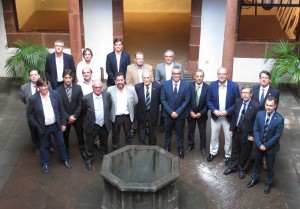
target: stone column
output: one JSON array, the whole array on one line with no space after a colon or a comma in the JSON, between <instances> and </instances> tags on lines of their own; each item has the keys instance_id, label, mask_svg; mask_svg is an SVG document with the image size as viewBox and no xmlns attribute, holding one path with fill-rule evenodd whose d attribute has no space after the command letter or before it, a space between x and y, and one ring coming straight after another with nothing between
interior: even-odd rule
<instances>
[{"instance_id":1,"label":"stone column","mask_svg":"<svg viewBox=\"0 0 300 209\"><path fill-rule=\"evenodd\" d=\"M118 38L122 38L123 40L124 34L124 13L123 4L123 0L112 0L113 19L113 39Z\"/></svg>"},{"instance_id":2,"label":"stone column","mask_svg":"<svg viewBox=\"0 0 300 209\"><path fill-rule=\"evenodd\" d=\"M238 0L227 0L226 13L225 27L224 40L223 51L222 66L228 69L228 79L232 79L233 70L234 52L236 36L237 15L238 5Z\"/></svg>"},{"instance_id":3,"label":"stone column","mask_svg":"<svg viewBox=\"0 0 300 209\"><path fill-rule=\"evenodd\" d=\"M75 67L82 59L82 49L81 30L80 17L79 0L68 0L68 8L69 24L70 40L70 44L71 52L73 56L75 64Z\"/></svg>"},{"instance_id":4,"label":"stone column","mask_svg":"<svg viewBox=\"0 0 300 209\"><path fill-rule=\"evenodd\" d=\"M191 4L190 27L190 32L189 51L189 65L187 70L191 73L194 73L198 68L199 53L200 45L200 38L201 24L202 4L202 0L192 0Z\"/></svg>"}]
</instances>

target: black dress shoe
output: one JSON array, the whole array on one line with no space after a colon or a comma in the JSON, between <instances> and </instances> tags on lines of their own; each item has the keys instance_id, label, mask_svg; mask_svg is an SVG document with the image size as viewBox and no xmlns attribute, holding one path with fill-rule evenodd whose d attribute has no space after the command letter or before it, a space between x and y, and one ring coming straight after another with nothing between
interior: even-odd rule
<instances>
[{"instance_id":1,"label":"black dress shoe","mask_svg":"<svg viewBox=\"0 0 300 209\"><path fill-rule=\"evenodd\" d=\"M200 150L203 156L207 156L207 154L205 148L201 148Z\"/></svg>"},{"instance_id":2,"label":"black dress shoe","mask_svg":"<svg viewBox=\"0 0 300 209\"><path fill-rule=\"evenodd\" d=\"M244 179L246 175L246 171L240 171L239 174L239 179Z\"/></svg>"},{"instance_id":3,"label":"black dress shoe","mask_svg":"<svg viewBox=\"0 0 300 209\"><path fill-rule=\"evenodd\" d=\"M223 173L224 175L228 175L236 171L236 169L233 169L230 168L226 169Z\"/></svg>"},{"instance_id":4,"label":"black dress shoe","mask_svg":"<svg viewBox=\"0 0 300 209\"><path fill-rule=\"evenodd\" d=\"M49 173L49 166L47 165L43 165L42 170L45 174Z\"/></svg>"},{"instance_id":5,"label":"black dress shoe","mask_svg":"<svg viewBox=\"0 0 300 209\"><path fill-rule=\"evenodd\" d=\"M69 169L71 168L71 166L69 162L70 161L65 161L64 164L65 167Z\"/></svg>"},{"instance_id":6,"label":"black dress shoe","mask_svg":"<svg viewBox=\"0 0 300 209\"><path fill-rule=\"evenodd\" d=\"M194 146L188 146L188 147L185 153L187 153L194 149Z\"/></svg>"},{"instance_id":7,"label":"black dress shoe","mask_svg":"<svg viewBox=\"0 0 300 209\"><path fill-rule=\"evenodd\" d=\"M215 155L211 154L209 154L208 158L207 156L207 161L210 162L214 159Z\"/></svg>"},{"instance_id":8,"label":"black dress shoe","mask_svg":"<svg viewBox=\"0 0 300 209\"><path fill-rule=\"evenodd\" d=\"M87 170L90 170L88 171L92 170L93 166L92 167L92 163L90 163L86 162L86 166Z\"/></svg>"},{"instance_id":9,"label":"black dress shoe","mask_svg":"<svg viewBox=\"0 0 300 209\"><path fill-rule=\"evenodd\" d=\"M271 192L271 184L266 184L264 191L265 194L267 194Z\"/></svg>"},{"instance_id":10,"label":"black dress shoe","mask_svg":"<svg viewBox=\"0 0 300 209\"><path fill-rule=\"evenodd\" d=\"M179 155L180 159L184 159L184 152L182 148L180 151L179 149Z\"/></svg>"},{"instance_id":11,"label":"black dress shoe","mask_svg":"<svg viewBox=\"0 0 300 209\"><path fill-rule=\"evenodd\" d=\"M259 180L251 180L246 186L247 188L251 188L252 187L259 182L257 181Z\"/></svg>"}]
</instances>

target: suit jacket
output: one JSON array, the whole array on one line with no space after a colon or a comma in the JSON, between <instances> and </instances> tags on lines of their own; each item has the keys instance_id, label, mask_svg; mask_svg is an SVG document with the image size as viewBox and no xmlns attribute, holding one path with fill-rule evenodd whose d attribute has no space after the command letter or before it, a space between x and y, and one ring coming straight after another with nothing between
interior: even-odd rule
<instances>
[{"instance_id":1,"label":"suit jacket","mask_svg":"<svg viewBox=\"0 0 300 209\"><path fill-rule=\"evenodd\" d=\"M127 66L131 64L130 56L127 52L123 51L122 50L120 61L119 71L118 70L117 66L117 62L115 52L115 50L107 55L106 62L106 72L108 76L107 81L107 86L110 86L115 85L114 78L114 77L116 74L118 72L123 72L125 76L127 71Z\"/></svg>"},{"instance_id":2,"label":"suit jacket","mask_svg":"<svg viewBox=\"0 0 300 209\"><path fill-rule=\"evenodd\" d=\"M57 85L57 77L56 58L55 53L54 53L47 55L46 59L45 72L46 77L49 82L50 80L51 85L53 89L56 89ZM71 55L64 53L63 54L64 69L71 69L73 73L73 82L75 81L76 75L76 70L73 58ZM58 75L61 76L63 75Z\"/></svg>"},{"instance_id":3,"label":"suit jacket","mask_svg":"<svg viewBox=\"0 0 300 209\"><path fill-rule=\"evenodd\" d=\"M31 89L31 82L28 82L24 84L21 87L20 94L20 98L21 100L24 104L28 105L29 101L29 98L33 95ZM51 88L52 90L51 85L48 81L48 87L50 90Z\"/></svg>"},{"instance_id":4,"label":"suit jacket","mask_svg":"<svg viewBox=\"0 0 300 209\"><path fill-rule=\"evenodd\" d=\"M187 112L191 112L192 111L196 113L201 113L201 116L198 120L202 122L207 121L208 117L207 115L208 109L206 99L209 86L209 85L203 82L201 93L198 106L196 103L196 82L190 82L189 84L190 92L189 111ZM190 117L190 114L188 114L188 119L194 119Z\"/></svg>"},{"instance_id":5,"label":"suit jacket","mask_svg":"<svg viewBox=\"0 0 300 209\"><path fill-rule=\"evenodd\" d=\"M66 113L66 117L67 121L68 121L71 115L75 115L74 116L77 120L80 118L81 114L82 104L82 100L83 94L80 86L76 84L72 84L72 90L71 99L71 103L68 99L65 88L65 85L60 85L62 86L57 87L57 90L60 94Z\"/></svg>"},{"instance_id":6,"label":"suit jacket","mask_svg":"<svg viewBox=\"0 0 300 209\"><path fill-rule=\"evenodd\" d=\"M37 93L33 95L33 96L29 98L29 102L28 104L26 113L28 122L32 125L37 128L40 134L43 134L45 127L45 120L43 107L41 97L39 93ZM51 103L52 105L55 116L56 122L59 126L66 125L66 115L60 95L56 90L49 90Z\"/></svg>"},{"instance_id":7,"label":"suit jacket","mask_svg":"<svg viewBox=\"0 0 300 209\"><path fill-rule=\"evenodd\" d=\"M277 112L274 113L271 119L268 127L267 134L265 139L265 143L263 142L264 128L265 124L266 112L264 109L263 111L259 111L256 117L254 125L254 129L253 129L256 147L258 150L261 145L264 145L266 148L266 153L269 154L276 154L280 149L280 147L279 140L283 132L284 124L284 118Z\"/></svg>"},{"instance_id":8,"label":"suit jacket","mask_svg":"<svg viewBox=\"0 0 300 209\"><path fill-rule=\"evenodd\" d=\"M85 129L86 133L91 134L93 131L96 118L95 116L95 112L93 95L94 93L93 92L83 97L83 103L82 112L84 117L84 121ZM112 102L110 93L106 92L102 92L102 96L104 112L104 121L107 131L110 132L111 128L111 116L110 111L111 113Z\"/></svg>"},{"instance_id":9,"label":"suit jacket","mask_svg":"<svg viewBox=\"0 0 300 209\"><path fill-rule=\"evenodd\" d=\"M129 85L135 86L136 84L140 83L138 71L138 68L136 64L132 64L127 66L126 80L126 84ZM143 66L143 70L148 70L153 76L153 73L152 66L147 64L144 64ZM153 77L152 80L153 82Z\"/></svg>"},{"instance_id":10,"label":"suit jacket","mask_svg":"<svg viewBox=\"0 0 300 209\"><path fill-rule=\"evenodd\" d=\"M156 81L161 84L166 80L170 80L168 79L166 79L166 72L165 63L163 62L164 63L159 63L156 68L155 75L155 81ZM173 62L173 66L179 66L181 70L181 79L185 78L184 77L184 70L182 64L181 64L177 62Z\"/></svg>"},{"instance_id":11,"label":"suit jacket","mask_svg":"<svg viewBox=\"0 0 300 209\"><path fill-rule=\"evenodd\" d=\"M271 86L269 86L268 92L266 94L263 104L261 105L260 106L259 110L265 110L265 109L264 105L266 100L268 96L272 96L276 99L276 103L279 104L279 91L275 88ZM259 104L260 96L259 94L260 90L260 85L256 85L252 87L253 94L252 99L256 100ZM279 105L277 105L276 110L278 106Z\"/></svg>"},{"instance_id":12,"label":"suit jacket","mask_svg":"<svg viewBox=\"0 0 300 209\"><path fill-rule=\"evenodd\" d=\"M160 100L161 86L160 84L156 82L152 82L151 95L150 111L151 123L156 126L159 118L159 110ZM146 110L145 96L144 83L139 83L135 85L135 89L138 99L137 109L136 113L137 115L136 117L139 124L143 124L145 120Z\"/></svg>"},{"instance_id":13,"label":"suit jacket","mask_svg":"<svg viewBox=\"0 0 300 209\"><path fill-rule=\"evenodd\" d=\"M134 88L133 86L125 85L125 88L124 86L127 96L127 108L129 112L131 121L132 123L134 119L134 106L138 103L138 99ZM115 122L116 111L117 103L123 101L118 100L117 95L117 86L115 85L113 86L108 87L107 92L109 92L111 95L112 103L111 116L112 122Z\"/></svg>"},{"instance_id":14,"label":"suit jacket","mask_svg":"<svg viewBox=\"0 0 300 209\"><path fill-rule=\"evenodd\" d=\"M231 117L233 112L234 106L236 99L240 98L239 86L234 82L230 80L227 80L227 89L226 100L225 109L227 113L226 119L230 124ZM219 110L219 81L217 80L218 81L211 82L209 88L207 96L207 104L211 112L211 115L212 119L217 120L215 119L219 118L212 113L216 110Z\"/></svg>"},{"instance_id":15,"label":"suit jacket","mask_svg":"<svg viewBox=\"0 0 300 209\"><path fill-rule=\"evenodd\" d=\"M244 120L242 124L241 140L244 144L245 143L248 141L248 136L253 136L253 129L254 123L259 107L259 103L256 101L252 99L251 99L249 103L246 111L244 115ZM243 100L244 99L240 98L236 100L230 125L230 129L229 130L233 132L236 126L239 119L239 114L242 107L243 109Z\"/></svg>"},{"instance_id":16,"label":"suit jacket","mask_svg":"<svg viewBox=\"0 0 300 209\"><path fill-rule=\"evenodd\" d=\"M190 90L188 82L187 82L183 80L180 81L180 85L178 90L177 97L174 96L173 89L172 79L164 82L162 86L161 95L161 104L162 102L164 108L163 111L163 117L171 119L171 114L172 112L176 112L178 114L178 118L176 119L184 119L187 117L188 111L188 107L190 99Z\"/></svg>"}]
</instances>

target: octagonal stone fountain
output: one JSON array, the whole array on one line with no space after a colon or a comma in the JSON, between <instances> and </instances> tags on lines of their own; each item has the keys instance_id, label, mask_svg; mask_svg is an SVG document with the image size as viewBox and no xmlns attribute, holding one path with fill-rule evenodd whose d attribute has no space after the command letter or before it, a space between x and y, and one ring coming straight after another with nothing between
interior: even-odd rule
<instances>
[{"instance_id":1,"label":"octagonal stone fountain","mask_svg":"<svg viewBox=\"0 0 300 209\"><path fill-rule=\"evenodd\" d=\"M104 209L178 209L178 190L176 186L176 181L180 178L179 169L179 158L176 156L156 146L146 146L130 145L113 152L105 156L102 163L101 175L104 180L104 193L101 208Z\"/></svg>"}]
</instances>

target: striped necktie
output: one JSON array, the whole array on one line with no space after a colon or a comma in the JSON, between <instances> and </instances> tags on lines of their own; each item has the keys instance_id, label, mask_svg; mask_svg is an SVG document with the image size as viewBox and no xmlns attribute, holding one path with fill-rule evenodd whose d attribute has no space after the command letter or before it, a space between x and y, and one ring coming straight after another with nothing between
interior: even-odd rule
<instances>
[{"instance_id":1,"label":"striped necktie","mask_svg":"<svg viewBox=\"0 0 300 209\"><path fill-rule=\"evenodd\" d=\"M265 143L265 139L267 134L268 128L270 122L270 118L271 114L267 114L267 116L264 127L263 142L264 143Z\"/></svg>"},{"instance_id":2,"label":"striped necktie","mask_svg":"<svg viewBox=\"0 0 300 209\"><path fill-rule=\"evenodd\" d=\"M150 97L149 86L146 86L146 100L145 101L146 105L146 109L149 110L150 108L150 104L151 100Z\"/></svg>"}]
</instances>

